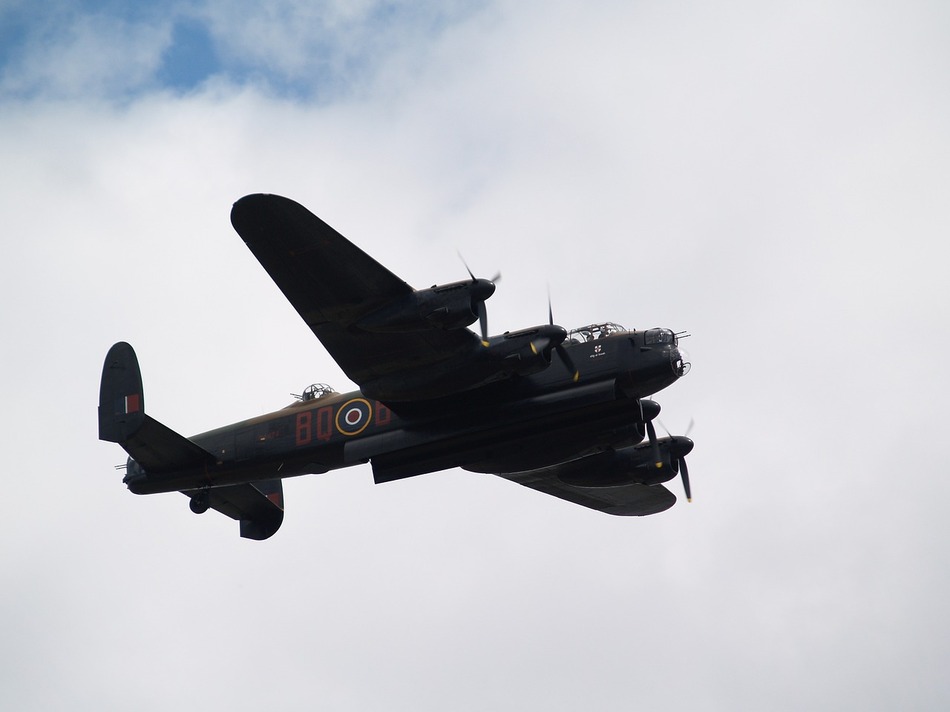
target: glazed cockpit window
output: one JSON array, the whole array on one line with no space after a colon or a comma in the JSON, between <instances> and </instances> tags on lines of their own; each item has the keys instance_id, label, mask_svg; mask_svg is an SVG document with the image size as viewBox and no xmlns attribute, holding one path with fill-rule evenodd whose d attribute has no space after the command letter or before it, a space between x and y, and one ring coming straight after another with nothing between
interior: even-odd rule
<instances>
[{"instance_id":1,"label":"glazed cockpit window","mask_svg":"<svg viewBox=\"0 0 950 712\"><path fill-rule=\"evenodd\" d=\"M645 332L644 337L644 345L659 344L671 344L675 343L675 336L671 330L667 329L650 329Z\"/></svg>"}]
</instances>

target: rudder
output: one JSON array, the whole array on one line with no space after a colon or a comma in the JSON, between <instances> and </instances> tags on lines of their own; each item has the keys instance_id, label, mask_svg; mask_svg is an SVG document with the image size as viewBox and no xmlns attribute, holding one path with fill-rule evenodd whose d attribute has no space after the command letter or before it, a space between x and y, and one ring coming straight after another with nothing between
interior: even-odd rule
<instances>
[{"instance_id":1,"label":"rudder","mask_svg":"<svg viewBox=\"0 0 950 712\"><path fill-rule=\"evenodd\" d=\"M145 422L144 400L141 374L136 355L131 345L125 342L120 342L113 345L106 356L101 377L98 413L100 439L121 444L138 431Z\"/></svg>"}]
</instances>

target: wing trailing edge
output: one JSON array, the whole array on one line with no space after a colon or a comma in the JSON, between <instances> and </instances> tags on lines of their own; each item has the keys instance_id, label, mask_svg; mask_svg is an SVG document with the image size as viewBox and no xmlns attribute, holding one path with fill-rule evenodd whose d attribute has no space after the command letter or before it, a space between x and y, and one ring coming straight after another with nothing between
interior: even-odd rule
<instances>
[{"instance_id":1,"label":"wing trailing edge","mask_svg":"<svg viewBox=\"0 0 950 712\"><path fill-rule=\"evenodd\" d=\"M661 484L649 485L634 483L622 485L592 488L584 488L565 484L554 477L539 478L522 473L498 475L501 477L546 494L605 513L617 516L644 516L658 513L672 507L676 500L676 496Z\"/></svg>"}]
</instances>

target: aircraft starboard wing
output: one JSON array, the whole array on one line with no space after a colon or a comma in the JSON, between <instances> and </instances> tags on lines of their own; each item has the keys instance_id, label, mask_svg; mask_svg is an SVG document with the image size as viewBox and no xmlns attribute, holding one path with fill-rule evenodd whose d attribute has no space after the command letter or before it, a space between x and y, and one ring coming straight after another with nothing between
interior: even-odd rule
<instances>
[{"instance_id":1,"label":"aircraft starboard wing","mask_svg":"<svg viewBox=\"0 0 950 712\"><path fill-rule=\"evenodd\" d=\"M235 229L270 276L349 378L361 385L411 369L417 372L427 366L463 357L477 345L477 336L466 329L445 330L434 328L402 333L381 333L367 331L354 326L361 318L410 295L414 289L297 202L277 195L255 194L240 199L233 206L230 218Z\"/></svg>"}]
</instances>

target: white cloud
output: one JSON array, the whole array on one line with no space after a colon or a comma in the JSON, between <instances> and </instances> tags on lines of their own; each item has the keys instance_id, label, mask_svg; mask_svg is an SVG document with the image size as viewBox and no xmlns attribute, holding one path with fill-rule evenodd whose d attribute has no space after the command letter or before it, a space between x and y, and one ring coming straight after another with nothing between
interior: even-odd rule
<instances>
[{"instance_id":1,"label":"white cloud","mask_svg":"<svg viewBox=\"0 0 950 712\"><path fill-rule=\"evenodd\" d=\"M171 23L167 22L134 23L106 14L84 14L67 16L55 16L26 38L25 45L0 76L0 95L58 97L83 97L122 96L147 84L160 65L162 52L170 42Z\"/></svg>"},{"instance_id":2,"label":"white cloud","mask_svg":"<svg viewBox=\"0 0 950 712\"><path fill-rule=\"evenodd\" d=\"M486 4L480 0L439 3L382 2L378 0L348 3L283 0L264 4L188 0L135 7L121 4L96 7L93 12L66 2L55 2L41 11L25 5L5 9L6 17L17 24L4 35L11 46L1 55L0 96L23 97L79 97L127 100L165 85L180 92L179 77L162 72L166 53L175 51L173 31L178 23L199 24L214 44L212 55L221 63L212 68L214 79L265 86L275 93L329 102L360 91L393 56L400 53L415 54L429 45L432 37L478 13Z\"/></svg>"},{"instance_id":3,"label":"white cloud","mask_svg":"<svg viewBox=\"0 0 950 712\"><path fill-rule=\"evenodd\" d=\"M166 708L204 705L405 709L648 706L670 708L941 707L950 693L938 662L947 658L947 533L938 506L948 493L940 444L948 295L942 269L948 183L943 10L922 3L899 9L840 3L764 9L752 3L721 6L496 4L415 46L399 46L360 92L318 108L218 79L187 99L155 94L127 102L7 100L0 115L6 255L0 262L7 473L2 563L9 576L0 607L12 625L0 680L0 705ZM617 521L489 477L447 472L375 488L365 467L287 483L288 511L283 531L262 546L239 540L232 520L190 515L181 496L132 498L111 470L123 454L94 438L100 360L113 340L129 339L140 351L150 413L178 430L194 432L279 406L311 379L345 385L337 369L234 235L227 218L231 201L254 190L296 197L417 287L464 276L455 248L482 274L505 273L489 308L494 331L545 320L548 281L559 321L569 326L596 318L691 329L692 374L660 397L665 424L678 431L695 415L694 503L645 520ZM283 36L277 16L254 15L262 44L306 45L305 18L288 5ZM329 14L334 43L349 39L354 18ZM295 57L270 48L258 56L293 73ZM91 79L56 78L66 95ZM49 56L77 52L78 38ZM130 67L148 64L130 49Z\"/></svg>"}]
</instances>

